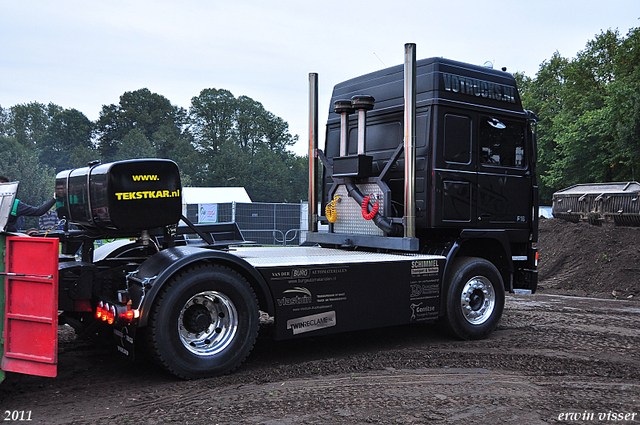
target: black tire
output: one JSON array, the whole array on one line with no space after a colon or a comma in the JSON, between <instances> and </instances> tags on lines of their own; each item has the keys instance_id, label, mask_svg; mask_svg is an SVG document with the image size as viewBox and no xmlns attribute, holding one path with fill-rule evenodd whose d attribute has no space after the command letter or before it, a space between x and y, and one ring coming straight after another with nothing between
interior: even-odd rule
<instances>
[{"instance_id":1,"label":"black tire","mask_svg":"<svg viewBox=\"0 0 640 425\"><path fill-rule=\"evenodd\" d=\"M500 319L504 308L505 292L502 278L496 267L485 259L470 257L464 257L456 260L451 271L448 288L444 321L449 332L460 339L469 340L481 339L486 337L493 331Z\"/></svg>"},{"instance_id":2,"label":"black tire","mask_svg":"<svg viewBox=\"0 0 640 425\"><path fill-rule=\"evenodd\" d=\"M245 279L236 272L223 266L206 264L202 264L182 270L167 283L155 301L150 314L147 335L150 351L160 365L173 374L184 379L193 379L227 374L239 366L249 354L256 340L259 326L259 316L258 303L254 291Z\"/></svg>"}]
</instances>

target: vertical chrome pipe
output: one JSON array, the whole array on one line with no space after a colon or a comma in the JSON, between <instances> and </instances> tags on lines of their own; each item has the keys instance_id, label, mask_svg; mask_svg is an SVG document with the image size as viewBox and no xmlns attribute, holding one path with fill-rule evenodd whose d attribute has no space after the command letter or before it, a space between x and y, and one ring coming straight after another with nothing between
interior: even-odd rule
<instances>
[{"instance_id":1,"label":"vertical chrome pipe","mask_svg":"<svg viewBox=\"0 0 640 425\"><path fill-rule=\"evenodd\" d=\"M317 232L318 211L317 210L317 198L318 190L317 171L318 161L317 157L318 141L318 73L310 73L309 76L309 172L308 179L309 183L308 204L308 231L313 232Z\"/></svg>"},{"instance_id":2,"label":"vertical chrome pipe","mask_svg":"<svg viewBox=\"0 0 640 425\"><path fill-rule=\"evenodd\" d=\"M403 221L404 227L404 237L413 239L416 235L415 212L415 159L416 153L415 146L416 132L415 128L416 116L416 46L413 42L405 44L404 77L404 154L405 164L404 187L405 209Z\"/></svg>"},{"instance_id":3,"label":"vertical chrome pipe","mask_svg":"<svg viewBox=\"0 0 640 425\"><path fill-rule=\"evenodd\" d=\"M340 157L346 157L348 152L347 144L348 146L349 119L349 114L355 112L351 106L351 100L336 100L334 103L334 112L341 115L340 140Z\"/></svg>"},{"instance_id":4,"label":"vertical chrome pipe","mask_svg":"<svg viewBox=\"0 0 640 425\"><path fill-rule=\"evenodd\" d=\"M365 155L366 126L366 110L362 108L358 110L358 134L357 151L358 155Z\"/></svg>"},{"instance_id":5,"label":"vertical chrome pipe","mask_svg":"<svg viewBox=\"0 0 640 425\"><path fill-rule=\"evenodd\" d=\"M358 155L364 155L366 152L366 117L367 111L372 110L376 101L373 96L365 95L356 95L351 98L351 104L353 108L358 111Z\"/></svg>"},{"instance_id":6,"label":"vertical chrome pipe","mask_svg":"<svg viewBox=\"0 0 640 425\"><path fill-rule=\"evenodd\" d=\"M341 115L341 123L340 146L340 156L343 157L347 156L347 151L348 129L348 122L349 118L347 113L343 112Z\"/></svg>"}]
</instances>

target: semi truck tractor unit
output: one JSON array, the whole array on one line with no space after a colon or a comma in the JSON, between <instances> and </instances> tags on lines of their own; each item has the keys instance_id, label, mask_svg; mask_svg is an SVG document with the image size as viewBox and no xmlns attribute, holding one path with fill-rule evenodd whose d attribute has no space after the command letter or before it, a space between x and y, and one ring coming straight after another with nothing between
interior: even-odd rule
<instances>
[{"instance_id":1,"label":"semi truck tractor unit","mask_svg":"<svg viewBox=\"0 0 640 425\"><path fill-rule=\"evenodd\" d=\"M309 74L309 230L303 247L259 247L245 240L235 223L193 224L182 215L180 174L176 163L162 159L146 159L97 164L58 173L56 180L57 211L68 227L37 237L8 237L4 369L25 372L38 362L49 363L41 374L51 376L56 346L49 357L31 351L36 327L47 325L52 345L59 322L72 325L81 336L109 329L120 352L134 359L147 355L172 374L187 379L221 375L236 369L252 350L259 330L261 312L273 317L275 339L288 339L423 322L441 322L456 338L481 339L493 332L502 314L506 292L535 292L537 283L537 209L535 115L523 110L513 76L509 73L440 58L416 61L415 44L405 45L405 63L340 83L333 90L323 150L318 147L318 75ZM34 314L15 311L32 308L17 296L38 291L39 282L55 294L50 318L33 319ZM41 245L47 250L52 237L59 239L61 255L49 265L39 263L37 271L27 257ZM116 239L95 249L96 240ZM20 249L22 261L9 260Z\"/></svg>"}]
</instances>

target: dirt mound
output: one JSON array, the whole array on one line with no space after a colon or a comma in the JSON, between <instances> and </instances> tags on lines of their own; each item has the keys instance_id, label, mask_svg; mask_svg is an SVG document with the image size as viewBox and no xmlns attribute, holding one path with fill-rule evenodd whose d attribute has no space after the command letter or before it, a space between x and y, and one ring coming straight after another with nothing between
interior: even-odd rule
<instances>
[{"instance_id":1,"label":"dirt mound","mask_svg":"<svg viewBox=\"0 0 640 425\"><path fill-rule=\"evenodd\" d=\"M540 230L538 246L539 254L539 292L592 297L640 300L640 228L628 227L618 227L606 223L601 226L593 226L585 222L573 223L557 219L540 219Z\"/></svg>"}]
</instances>

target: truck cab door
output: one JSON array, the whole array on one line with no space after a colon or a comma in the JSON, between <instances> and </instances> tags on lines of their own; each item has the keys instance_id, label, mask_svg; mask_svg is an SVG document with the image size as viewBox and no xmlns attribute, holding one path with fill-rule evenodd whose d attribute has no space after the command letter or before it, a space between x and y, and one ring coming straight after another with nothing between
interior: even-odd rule
<instances>
[{"instance_id":1,"label":"truck cab door","mask_svg":"<svg viewBox=\"0 0 640 425\"><path fill-rule=\"evenodd\" d=\"M436 131L436 143L434 143L434 181L435 189L432 216L432 227L475 227L477 220L475 201L477 197L477 170L475 150L474 125L474 118L475 114L468 111L436 106Z\"/></svg>"},{"instance_id":2,"label":"truck cab door","mask_svg":"<svg viewBox=\"0 0 640 425\"><path fill-rule=\"evenodd\" d=\"M478 200L477 205L478 227L487 228L529 228L531 219L532 179L533 171L527 156L531 154L526 148L525 141L526 121L505 117L480 114L478 121L478 147L479 151L478 170Z\"/></svg>"},{"instance_id":3,"label":"truck cab door","mask_svg":"<svg viewBox=\"0 0 640 425\"><path fill-rule=\"evenodd\" d=\"M58 239L11 236L6 238L5 277L4 347L4 354L1 365L2 370L12 372L51 377L57 376L58 324Z\"/></svg>"}]
</instances>

